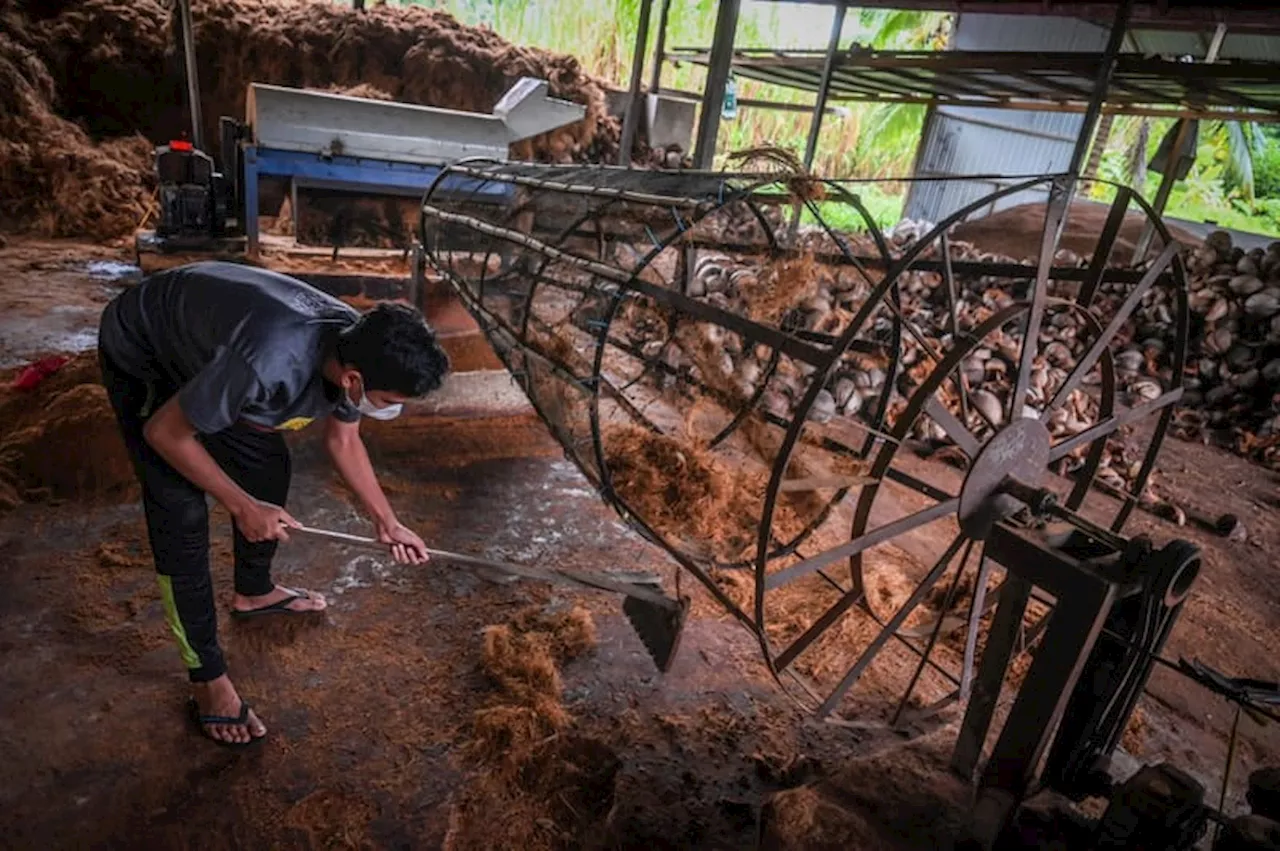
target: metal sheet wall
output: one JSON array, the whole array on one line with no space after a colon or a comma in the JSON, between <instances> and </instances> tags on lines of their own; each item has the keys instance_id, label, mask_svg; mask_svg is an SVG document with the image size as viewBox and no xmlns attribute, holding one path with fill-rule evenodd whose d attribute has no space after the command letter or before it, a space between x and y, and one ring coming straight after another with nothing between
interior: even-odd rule
<instances>
[{"instance_id":1,"label":"metal sheet wall","mask_svg":"<svg viewBox=\"0 0 1280 851\"><path fill-rule=\"evenodd\" d=\"M938 107L928 113L917 158L916 175L942 177L971 174L1015 177L1066 170L1082 120L1079 114L1047 113L985 108ZM1100 52L1106 46L1107 29L1077 19L1003 15L965 14L958 17L952 39L953 50L1068 51ZM997 188L1015 180L994 180L915 183L908 195L904 213L907 218L936 221ZM986 212L1044 199L1043 192L1024 192L1007 197Z\"/></svg>"}]
</instances>

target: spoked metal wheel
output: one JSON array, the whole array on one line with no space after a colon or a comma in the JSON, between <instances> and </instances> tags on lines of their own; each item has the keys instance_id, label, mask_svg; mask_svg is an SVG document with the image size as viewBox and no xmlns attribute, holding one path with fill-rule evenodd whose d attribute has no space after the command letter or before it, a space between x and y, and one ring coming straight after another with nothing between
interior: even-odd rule
<instances>
[{"instance_id":1,"label":"spoked metal wheel","mask_svg":"<svg viewBox=\"0 0 1280 851\"><path fill-rule=\"evenodd\" d=\"M668 550L730 612L754 631L780 684L824 714L861 715L872 706L934 705L966 693L994 569L982 556L983 531L996 522L1019 522L1009 480L1031 487L1063 471L1066 510L1084 510L1091 482L1113 467L1109 437L1149 417L1158 421L1131 475L1120 483L1133 494L1103 521L1118 529L1143 489L1180 388L1187 305L1180 261L1172 246L1137 273L1106 268L1124 212L1144 202L1121 189L1089 267L1055 268L1053 252L1065 196L1059 178L1035 179L979 200L899 251L885 239L849 184L772 177L496 164L461 164L448 168L424 201L421 238L431 258L454 285L567 453L631 525ZM1040 264L975 262L946 236L951 225L998 199L1041 183L1052 189ZM511 257L499 272L476 260L477 249ZM861 234L838 233L826 221L849 219L862 221ZM850 702L857 681L873 682L871 703ZM1146 321L1151 311L1170 313L1173 323ZM1174 329L1149 340L1150 326Z\"/></svg>"},{"instance_id":2,"label":"spoked metal wheel","mask_svg":"<svg viewBox=\"0 0 1280 851\"><path fill-rule=\"evenodd\" d=\"M805 683L822 716L848 709L850 689L874 666L882 667L880 681L907 682L891 718L901 721L910 706L928 711L968 697L984 616L995 606L1002 570L984 557L982 544L994 522L1019 523L1026 504L1017 497L1044 486L1061 492L1061 512L1090 517L1117 532L1142 497L1181 388L1187 329L1185 279L1177 247L1157 220L1165 248L1140 271L1123 273L1106 269L1123 216L1131 204L1150 213L1143 202L1122 188L1087 268L1054 269L1053 245L1064 208L1059 181L1049 181L1053 193L1046 214L1044 250L1033 277L1023 280L982 273L957 281L955 251L943 235L968 209L937 226L897 258L876 289L882 293L932 255L938 273L930 291L903 304L902 325L909 367L900 379L887 433L870 452L869 480L857 495L848 539L777 571L757 558L757 609L771 660L780 671L792 668L814 651L832 653L827 637L850 610L860 609L880 627L839 675L826 683ZM770 597L816 576L828 587L829 606L803 630L774 646ZM1123 431L1139 431L1141 451L1122 475L1107 464ZM1102 471L1115 479L1120 502L1085 498ZM803 439L804 418L797 417L779 457ZM1042 630L1050 609L1046 604L1027 628L1028 644ZM896 651L897 663L879 657L887 648ZM898 551L887 564L881 553Z\"/></svg>"}]
</instances>

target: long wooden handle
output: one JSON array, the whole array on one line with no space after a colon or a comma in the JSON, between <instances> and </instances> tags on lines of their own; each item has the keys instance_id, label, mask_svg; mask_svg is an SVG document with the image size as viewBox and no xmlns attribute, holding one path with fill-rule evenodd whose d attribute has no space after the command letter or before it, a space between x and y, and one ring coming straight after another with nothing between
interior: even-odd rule
<instances>
[{"instance_id":1,"label":"long wooden handle","mask_svg":"<svg viewBox=\"0 0 1280 851\"><path fill-rule=\"evenodd\" d=\"M475 556L429 548L425 550L429 556L451 562L490 569L508 574L541 581L568 583L616 593L668 607L677 608L679 603L660 594L632 583L620 582L562 569L548 569L497 561ZM390 545L369 537L306 526L299 526L288 530L377 549L384 552L390 550Z\"/></svg>"}]
</instances>

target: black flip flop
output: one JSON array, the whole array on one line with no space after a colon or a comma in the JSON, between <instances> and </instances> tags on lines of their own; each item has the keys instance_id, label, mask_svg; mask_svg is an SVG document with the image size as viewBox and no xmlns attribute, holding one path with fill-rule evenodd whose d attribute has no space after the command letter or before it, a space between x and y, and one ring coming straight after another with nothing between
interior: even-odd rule
<instances>
[{"instance_id":1,"label":"black flip flop","mask_svg":"<svg viewBox=\"0 0 1280 851\"><path fill-rule=\"evenodd\" d=\"M266 735L254 737L250 731L250 740L246 742L231 742L216 738L206 730L206 725L217 724L235 726L243 726L247 729L250 705L242 699L239 717L212 715L201 715L196 699L189 699L187 705L189 717L203 736L218 745L233 749L241 749L253 746L260 742Z\"/></svg>"},{"instance_id":2,"label":"black flip flop","mask_svg":"<svg viewBox=\"0 0 1280 851\"><path fill-rule=\"evenodd\" d=\"M280 614L289 615L314 615L324 610L320 609L295 610L288 607L295 600L310 598L308 594L292 594L272 604L249 610L237 610L233 608L230 613L234 619L246 619L260 616Z\"/></svg>"}]
</instances>

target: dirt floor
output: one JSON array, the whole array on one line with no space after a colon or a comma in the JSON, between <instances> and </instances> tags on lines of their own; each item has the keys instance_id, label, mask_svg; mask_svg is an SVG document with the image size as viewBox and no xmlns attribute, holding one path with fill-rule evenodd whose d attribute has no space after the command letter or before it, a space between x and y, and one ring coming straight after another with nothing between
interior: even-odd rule
<instances>
[{"instance_id":1,"label":"dirt floor","mask_svg":"<svg viewBox=\"0 0 1280 851\"><path fill-rule=\"evenodd\" d=\"M953 234L955 239L974 243L987 251L1021 260L1038 256L1044 227L1045 207L1044 203L1030 203L1011 207L985 217L965 222L957 226ZM1090 257L1097 247L1098 239L1109 213L1109 205L1085 201L1073 201L1069 209L1059 247L1082 257ZM1147 217L1132 204L1118 233L1112 257L1126 262L1131 258L1147 222ZM1188 246L1198 245L1202 240L1189 231L1170 225L1171 237ZM1154 250L1158 252L1163 245L1157 237L1154 241Z\"/></svg>"},{"instance_id":2,"label":"dirt floor","mask_svg":"<svg viewBox=\"0 0 1280 851\"><path fill-rule=\"evenodd\" d=\"M270 738L254 752L228 753L198 738L184 721L185 676L164 624L137 504L26 504L0 516L0 831L4 847L349 848L948 848L968 808L967 788L944 770L955 735L954 724L909 741L892 732L809 722L768 676L753 638L701 599L672 671L659 675L613 598L523 583L498 585L446 564L404 569L356 549L301 539L281 547L277 578L328 593L333 605L316 621L220 625L238 686L272 728ZM642 570L672 577L672 564L613 517L530 412L481 419L440 413L369 430L371 452L401 517L439 547L584 570ZM1250 532L1243 543L1136 514L1128 529L1162 540L1185 535L1205 550L1202 576L1165 656L1193 656L1230 674L1280 680L1273 639L1280 629L1280 586L1273 582L1280 550L1280 477L1213 448L1169 440L1162 456L1161 493L1206 516L1235 512ZM117 284L89 274L90 261L127 259L105 248L19 241L0 251L0 359L12 365L54 351L92 347L97 314ZM1169 759L1210 785L1215 803L1231 715L1224 702L1158 671L1141 706L1145 724L1126 741L1140 760ZM590 613L596 646L575 658L557 652L536 693L564 715L530 714L490 658L492 630L567 617L580 607ZM291 512L314 525L360 532L366 525L322 459L313 434L298 438ZM1242 780L1256 765L1280 763L1280 730L1245 721L1228 808L1242 807ZM213 512L215 575L221 595L230 595L230 529L224 513ZM535 738L491 738L493 709L530 721ZM1099 496L1093 510L1115 509Z\"/></svg>"}]
</instances>

